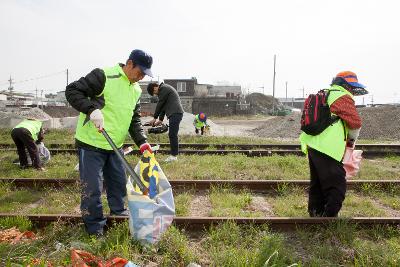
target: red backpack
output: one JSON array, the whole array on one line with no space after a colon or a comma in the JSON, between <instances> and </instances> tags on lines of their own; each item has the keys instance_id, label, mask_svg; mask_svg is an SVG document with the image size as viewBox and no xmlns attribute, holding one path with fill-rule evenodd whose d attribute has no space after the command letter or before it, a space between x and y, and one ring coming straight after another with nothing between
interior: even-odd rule
<instances>
[{"instance_id":1,"label":"red backpack","mask_svg":"<svg viewBox=\"0 0 400 267\"><path fill-rule=\"evenodd\" d=\"M329 90L325 89L320 91L316 94L310 94L305 101L301 119L301 130L307 134L313 136L317 135L321 133L328 127L340 119L338 116L332 116L330 110L328 103L328 98L331 91L340 91L338 90Z\"/></svg>"}]
</instances>

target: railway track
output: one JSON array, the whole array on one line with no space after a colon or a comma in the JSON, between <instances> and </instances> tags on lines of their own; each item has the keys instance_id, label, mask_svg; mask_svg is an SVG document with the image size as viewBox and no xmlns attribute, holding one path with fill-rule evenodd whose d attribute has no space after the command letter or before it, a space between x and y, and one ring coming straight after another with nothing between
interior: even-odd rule
<instances>
[{"instance_id":1,"label":"railway track","mask_svg":"<svg viewBox=\"0 0 400 267\"><path fill-rule=\"evenodd\" d=\"M315 218L295 217L270 217L258 218L236 217L175 217L173 223L176 227L193 231L200 231L225 222L232 222L239 225L259 225L268 224L271 229L276 230L295 230L299 228L318 226L325 226L340 221L346 222L351 224L355 224L360 227L370 228L370 227L379 225L384 226L393 226L400 225L400 217L363 217L341 218L313 217ZM79 215L57 214L28 214L24 215L12 213L0 213L0 218L17 218L24 217L30 220L34 226L39 228L44 227L52 223L60 222L74 224L82 223L82 217ZM128 220L128 216L107 216L107 224L120 223Z\"/></svg>"},{"instance_id":2,"label":"railway track","mask_svg":"<svg viewBox=\"0 0 400 267\"><path fill-rule=\"evenodd\" d=\"M217 155L240 154L245 155L249 157L260 157L280 155L281 156L293 155L300 156L304 155L301 151L296 149L288 150L279 149L275 150L246 150L242 149L238 150L198 150L186 149L182 149L178 152L182 155ZM392 156L400 156L400 150L366 150L362 153L364 158L370 158ZM52 155L59 154L73 154L77 153L77 149L48 149ZM164 154L170 154L170 150L164 149L160 149L155 153ZM0 148L0 152L16 151L16 149L5 148L1 149ZM140 155L140 151L134 150L128 154L136 155Z\"/></svg>"},{"instance_id":3,"label":"railway track","mask_svg":"<svg viewBox=\"0 0 400 267\"><path fill-rule=\"evenodd\" d=\"M309 184L309 180L170 180L169 182L174 190L186 190L193 189L199 191L207 190L214 186L226 186L237 190L246 189L252 192L266 192L288 186L289 187L299 187L306 188ZM17 187L26 187L30 188L35 187L39 187L44 188L49 187L62 188L66 186L79 185L79 179L47 178L1 178L0 183L5 183L12 184ZM347 189L354 189L361 188L365 186L371 186L383 188L392 188L400 186L400 180L347 180Z\"/></svg>"},{"instance_id":4,"label":"railway track","mask_svg":"<svg viewBox=\"0 0 400 267\"><path fill-rule=\"evenodd\" d=\"M183 149L202 150L212 148L216 150L280 150L300 150L300 144L212 144L190 143L180 143L178 148ZM400 144L357 144L355 149L368 150L379 150L396 151L400 151ZM47 143L46 146L50 149L75 149L75 144L71 143ZM15 148L15 145L12 143L0 143L0 148L4 149L5 148ZM159 143L160 147L168 147L171 145L168 143ZM125 146L135 146L135 143L125 143L124 147ZM150 145L156 145L155 143Z\"/></svg>"}]
</instances>

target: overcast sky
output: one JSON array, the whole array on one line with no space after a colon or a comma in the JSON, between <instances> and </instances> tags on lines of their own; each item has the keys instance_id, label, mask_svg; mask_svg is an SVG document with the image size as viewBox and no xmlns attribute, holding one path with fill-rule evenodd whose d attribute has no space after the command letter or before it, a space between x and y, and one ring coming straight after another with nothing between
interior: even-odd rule
<instances>
[{"instance_id":1,"label":"overcast sky","mask_svg":"<svg viewBox=\"0 0 400 267\"><path fill-rule=\"evenodd\" d=\"M371 94L363 98L366 103L370 103L373 95L374 102L400 102L400 87L398 81L400 74L400 5L398 1L344 0L329 1L313 0L245 1L223 0L203 0L199 1L181 0L111 1L89 0L0 0L0 7L0 89L7 89L10 75L16 82L14 87L17 91L34 92L36 87L46 93L64 90L66 83L65 69L69 69L70 82L90 72L93 68L111 66L119 62L125 62L132 49L140 48L154 56L153 73L161 79L197 77L199 83L215 84L221 81L238 84L252 92L257 91L272 94L273 56L277 54L276 79L276 96L285 97L285 82L288 81L288 97L301 97L303 85L306 94L328 86L333 76L340 71L349 70L356 72L361 83L366 84ZM51 77L22 82L17 82L47 75Z\"/></svg>"}]
</instances>

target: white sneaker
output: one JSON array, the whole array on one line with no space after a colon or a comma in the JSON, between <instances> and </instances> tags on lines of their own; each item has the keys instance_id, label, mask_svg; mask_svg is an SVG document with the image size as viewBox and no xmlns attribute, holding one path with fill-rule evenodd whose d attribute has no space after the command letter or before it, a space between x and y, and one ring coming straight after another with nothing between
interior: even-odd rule
<instances>
[{"instance_id":1,"label":"white sneaker","mask_svg":"<svg viewBox=\"0 0 400 267\"><path fill-rule=\"evenodd\" d=\"M177 157L172 155L171 155L167 157L164 162L170 162L178 160L177 159Z\"/></svg>"}]
</instances>

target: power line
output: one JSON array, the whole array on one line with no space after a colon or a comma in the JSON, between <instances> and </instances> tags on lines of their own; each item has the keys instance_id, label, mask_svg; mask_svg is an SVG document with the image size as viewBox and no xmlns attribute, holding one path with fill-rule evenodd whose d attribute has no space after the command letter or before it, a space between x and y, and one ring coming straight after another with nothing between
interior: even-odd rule
<instances>
[{"instance_id":1,"label":"power line","mask_svg":"<svg viewBox=\"0 0 400 267\"><path fill-rule=\"evenodd\" d=\"M53 73L40 76L33 78L23 80L15 81L11 82L14 84L27 82L37 80L46 78L58 75L66 72L66 70L61 70L63 71L60 71ZM9 80L8 82L2 83L0 83L0 85L4 85L9 83Z\"/></svg>"}]
</instances>

